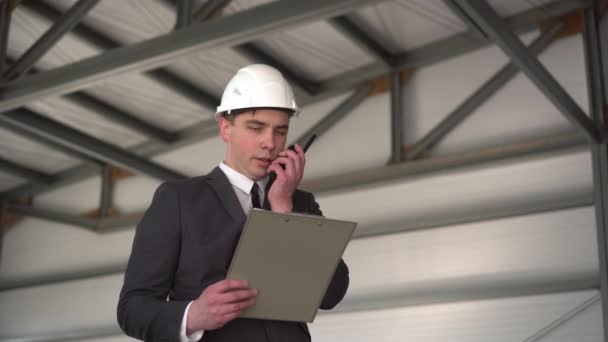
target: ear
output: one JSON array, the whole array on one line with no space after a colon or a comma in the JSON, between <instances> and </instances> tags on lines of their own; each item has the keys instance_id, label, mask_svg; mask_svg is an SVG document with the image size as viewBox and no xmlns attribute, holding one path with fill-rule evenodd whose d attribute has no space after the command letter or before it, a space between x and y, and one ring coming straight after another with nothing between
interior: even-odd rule
<instances>
[{"instance_id":1,"label":"ear","mask_svg":"<svg viewBox=\"0 0 608 342\"><path fill-rule=\"evenodd\" d=\"M223 117L220 117L218 125L219 125L220 135L223 141L227 143L230 141L230 137L232 125L230 121Z\"/></svg>"}]
</instances>

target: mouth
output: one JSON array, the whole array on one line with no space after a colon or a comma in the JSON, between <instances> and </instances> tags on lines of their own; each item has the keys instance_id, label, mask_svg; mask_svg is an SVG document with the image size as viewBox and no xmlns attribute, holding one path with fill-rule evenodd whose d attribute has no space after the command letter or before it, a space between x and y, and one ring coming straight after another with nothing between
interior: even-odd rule
<instances>
[{"instance_id":1,"label":"mouth","mask_svg":"<svg viewBox=\"0 0 608 342\"><path fill-rule=\"evenodd\" d=\"M259 165L266 168L271 164L273 160L270 158L263 157L261 158L256 158L258 157L254 158Z\"/></svg>"}]
</instances>

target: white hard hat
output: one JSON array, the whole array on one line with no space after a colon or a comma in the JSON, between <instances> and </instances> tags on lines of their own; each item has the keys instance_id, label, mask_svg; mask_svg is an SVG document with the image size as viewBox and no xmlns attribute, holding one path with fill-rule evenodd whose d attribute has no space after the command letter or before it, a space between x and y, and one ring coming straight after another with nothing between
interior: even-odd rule
<instances>
[{"instance_id":1,"label":"white hard hat","mask_svg":"<svg viewBox=\"0 0 608 342\"><path fill-rule=\"evenodd\" d=\"M262 64L254 64L241 68L229 82L225 89L222 97L220 106L218 106L215 116L217 120L223 112L229 114L234 110L252 108L271 108L284 109L290 111L294 115L298 113L298 108L291 87L278 70L270 66Z\"/></svg>"}]
</instances>

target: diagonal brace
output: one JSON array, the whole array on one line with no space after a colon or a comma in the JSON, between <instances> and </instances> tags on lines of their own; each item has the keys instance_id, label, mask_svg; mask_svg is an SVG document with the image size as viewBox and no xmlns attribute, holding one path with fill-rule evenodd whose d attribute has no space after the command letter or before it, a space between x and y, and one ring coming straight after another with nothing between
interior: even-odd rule
<instances>
[{"instance_id":1,"label":"diagonal brace","mask_svg":"<svg viewBox=\"0 0 608 342\"><path fill-rule=\"evenodd\" d=\"M429 150L448 134L500 89L505 85L519 72L519 68L512 63L508 63L499 71L480 87L468 98L438 124L418 142L414 146L407 154L405 159L409 161L417 158L424 152ZM532 54L536 55L548 47L558 34L563 26L562 24L557 24L552 27L542 34L531 44L529 48Z\"/></svg>"},{"instance_id":2,"label":"diagonal brace","mask_svg":"<svg viewBox=\"0 0 608 342\"><path fill-rule=\"evenodd\" d=\"M583 132L590 142L599 143L604 139L603 134L596 125L584 112L572 98L541 63L529 52L525 46L489 4L483 0L455 0L462 8L511 59L570 122Z\"/></svg>"}]
</instances>

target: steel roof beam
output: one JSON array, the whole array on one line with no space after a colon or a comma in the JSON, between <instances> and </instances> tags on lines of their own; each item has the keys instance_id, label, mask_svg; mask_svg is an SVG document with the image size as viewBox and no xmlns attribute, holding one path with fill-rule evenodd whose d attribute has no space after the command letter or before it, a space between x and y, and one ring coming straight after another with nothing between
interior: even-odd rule
<instances>
[{"instance_id":1,"label":"steel roof beam","mask_svg":"<svg viewBox=\"0 0 608 342\"><path fill-rule=\"evenodd\" d=\"M44 146L71 157L86 163L81 165L83 169L92 170L96 170L100 168L103 162L99 160L59 144L52 140L44 136L23 128L21 126L5 121L0 120L0 126L16 134L28 139L36 142ZM48 186L59 182L61 176L55 176L55 182L46 186Z\"/></svg>"},{"instance_id":2,"label":"steel roof beam","mask_svg":"<svg viewBox=\"0 0 608 342\"><path fill-rule=\"evenodd\" d=\"M80 0L75 4L63 15L24 53L6 72L5 77L10 80L19 78L25 74L42 57L66 34L72 30L81 20L100 0Z\"/></svg>"},{"instance_id":3,"label":"steel roof beam","mask_svg":"<svg viewBox=\"0 0 608 342\"><path fill-rule=\"evenodd\" d=\"M229 4L231 0L208 0L197 10L194 12L193 17L194 21L204 21L208 20L219 11L224 8Z\"/></svg>"},{"instance_id":4,"label":"steel roof beam","mask_svg":"<svg viewBox=\"0 0 608 342\"><path fill-rule=\"evenodd\" d=\"M606 114L608 96L605 78L608 74L608 65L606 59L608 55L608 48L600 42L605 44L608 37L607 31L601 29L599 12L591 8L584 10L584 23L583 40L587 82L589 108L592 119L605 131L607 125ZM592 166L597 238L598 264L600 283L599 287L602 306L602 319L604 334L604 340L608 340L608 145L605 143L592 145ZM604 25L608 24L608 19L604 18Z\"/></svg>"},{"instance_id":5,"label":"steel roof beam","mask_svg":"<svg viewBox=\"0 0 608 342\"><path fill-rule=\"evenodd\" d=\"M143 213L139 212L124 215L93 218L82 215L40 208L21 206L22 205L7 204L8 211L15 215L43 220L82 228L99 233L108 233L129 228L133 228L143 217Z\"/></svg>"},{"instance_id":6,"label":"steel roof beam","mask_svg":"<svg viewBox=\"0 0 608 342\"><path fill-rule=\"evenodd\" d=\"M112 177L112 166L107 166L102 169L100 200L99 211L99 217L102 218L109 216L110 212L113 206L114 190L114 181Z\"/></svg>"},{"instance_id":7,"label":"steel roof beam","mask_svg":"<svg viewBox=\"0 0 608 342\"><path fill-rule=\"evenodd\" d=\"M461 155L438 157L383 167L331 176L304 182L302 188L314 191L316 195L341 191L349 191L394 181L405 181L410 177L437 172L456 171L468 167L476 168L493 163L515 162L532 158L543 158L559 153L571 153L588 147L583 138L576 133L558 135L466 153ZM540 212L560 210L592 205L593 201L590 193L574 194L567 198L545 203L508 207L482 213L462 213L448 217L434 217L424 221L390 224L379 226L358 228L355 237L363 237L446 226L530 214ZM94 229L100 233L130 228L139 222L142 213L134 213L113 217L108 217L97 220L74 214L70 214L41 209L13 205L10 209L16 214L33 217ZM342 115L348 112L350 107L355 106L367 89L363 88L337 107L332 113ZM320 124L325 126L331 123L325 121ZM301 137L308 138L308 134Z\"/></svg>"},{"instance_id":8,"label":"steel roof beam","mask_svg":"<svg viewBox=\"0 0 608 342\"><path fill-rule=\"evenodd\" d=\"M95 220L84 216L63 213L51 210L20 206L8 204L7 208L11 213L15 215L28 217L73 226L79 227L94 231L96 228L96 224Z\"/></svg>"},{"instance_id":9,"label":"steel roof beam","mask_svg":"<svg viewBox=\"0 0 608 342\"><path fill-rule=\"evenodd\" d=\"M149 161L131 152L122 149L93 137L85 134L77 130L60 124L54 121L36 113L26 109L21 109L2 113L0 113L0 121L5 122L19 127L25 130L44 137L56 143L65 147L79 152L112 165L116 165L133 172L144 174L163 180L178 179L185 178L185 176L179 173Z\"/></svg>"},{"instance_id":10,"label":"steel roof beam","mask_svg":"<svg viewBox=\"0 0 608 342\"><path fill-rule=\"evenodd\" d=\"M477 24L462 8L455 0L443 0L444 4L449 7L449 8L466 26L470 30L471 34L474 38L482 41L486 41L489 39L487 35Z\"/></svg>"},{"instance_id":11,"label":"steel roof beam","mask_svg":"<svg viewBox=\"0 0 608 342\"><path fill-rule=\"evenodd\" d=\"M405 163L394 164L389 166L345 173L339 175L325 177L304 182L301 187L316 194L331 192L351 191L356 188L373 186L402 179L406 177L471 166L478 166L483 163L488 163L494 161L523 157L539 153L549 153L557 151L587 147L581 134L575 133L560 134L509 145L489 148L473 152L431 158Z\"/></svg>"},{"instance_id":12,"label":"steel roof beam","mask_svg":"<svg viewBox=\"0 0 608 342\"><path fill-rule=\"evenodd\" d=\"M351 15L344 15L342 16L336 17L329 20L329 23L358 46L372 56L385 65L387 72L391 70L395 62L393 54L372 37Z\"/></svg>"},{"instance_id":13,"label":"steel roof beam","mask_svg":"<svg viewBox=\"0 0 608 342\"><path fill-rule=\"evenodd\" d=\"M214 112L219 100L213 95L203 90L184 80L167 69L159 68L160 69L150 70L144 73L145 76L158 83L162 86L183 96L209 110ZM78 38L92 45L97 49L103 51L116 49L121 47L122 45L111 38L83 23L79 23L75 27L72 32ZM31 0L22 2L24 7L33 12L52 22L56 20L62 16L62 12L50 6L43 1L36 1ZM0 87L0 94L3 92Z\"/></svg>"},{"instance_id":14,"label":"steel roof beam","mask_svg":"<svg viewBox=\"0 0 608 342\"><path fill-rule=\"evenodd\" d=\"M176 20L175 29L181 29L190 26L192 22L193 8L193 0L177 0L176 14Z\"/></svg>"},{"instance_id":15,"label":"steel roof beam","mask_svg":"<svg viewBox=\"0 0 608 342\"><path fill-rule=\"evenodd\" d=\"M102 55L93 57L9 83L0 88L0 111L14 109L45 97L61 95L91 86L109 78L128 73L148 70L169 63L173 60L207 49L236 45L259 38L268 33L345 13L361 6L373 4L379 2L372 0L283 0L263 5L216 20L195 24L190 27L139 43L109 51Z\"/></svg>"},{"instance_id":16,"label":"steel roof beam","mask_svg":"<svg viewBox=\"0 0 608 342\"><path fill-rule=\"evenodd\" d=\"M56 181L54 177L45 173L35 170L29 168L18 164L14 162L0 157L0 170L35 183L42 184L50 184Z\"/></svg>"},{"instance_id":17,"label":"steel roof beam","mask_svg":"<svg viewBox=\"0 0 608 342\"><path fill-rule=\"evenodd\" d=\"M296 95L299 95L303 93L308 95L313 94L318 90L318 86L313 82L304 78L300 75L297 75L293 70L293 68L288 67L286 63L280 61L260 48L257 44L249 42L251 43L245 43L234 47L234 50L241 55L257 63L261 63L271 65L279 70L288 81L293 88Z\"/></svg>"},{"instance_id":18,"label":"steel roof beam","mask_svg":"<svg viewBox=\"0 0 608 342\"><path fill-rule=\"evenodd\" d=\"M217 135L218 129L217 122L212 119L207 122L200 123L178 132L178 137L173 143L167 144L161 144L157 142L145 142L128 150L142 157L151 157L160 153L169 151L207 139ZM33 196L40 193L60 188L99 174L99 165L85 165L78 165L54 175L57 181L50 185L42 185L30 183L19 186L4 192L0 192L0 196L5 196L8 198L13 198L21 196Z\"/></svg>"},{"instance_id":19,"label":"steel roof beam","mask_svg":"<svg viewBox=\"0 0 608 342\"><path fill-rule=\"evenodd\" d=\"M279 60L263 50L255 42L249 42L234 47L233 49L240 55L257 63L261 63L271 65L278 69L288 80L294 89L294 93L297 98L304 96L308 96L312 94L317 90L317 86L312 81L308 80L301 76L296 74L286 63ZM196 14L196 18L200 18L199 22L210 19L212 15L216 15L223 8L228 5L229 1L219 0L221 1L215 1L211 0L203 4ZM168 0L169 4L173 5L172 1Z\"/></svg>"},{"instance_id":20,"label":"steel roof beam","mask_svg":"<svg viewBox=\"0 0 608 342\"><path fill-rule=\"evenodd\" d=\"M398 69L403 69L427 66L454 57L488 46L490 44L471 40L469 34L457 34L447 38L408 52L400 57ZM316 95L299 102L300 106L308 105L352 90L365 83L386 75L385 68L381 62L362 67L333 78L323 83L322 90ZM556 2L515 15L505 20L513 30L520 33L524 33L537 28L541 23L549 19L559 17L578 9L591 6L594 2L590 0L572 0L574 1ZM165 145L154 142L144 143L131 150L143 156L151 156L170 151L217 135L217 125L215 121L210 121L195 125L179 132L177 140L172 143ZM57 174L57 182L50 186L41 186L37 184L26 184L2 193L5 196L11 198L16 196L33 195L58 188L98 174L96 170L88 166L78 166Z\"/></svg>"},{"instance_id":21,"label":"steel roof beam","mask_svg":"<svg viewBox=\"0 0 608 342\"><path fill-rule=\"evenodd\" d=\"M132 114L126 112L94 96L84 92L76 92L62 97L62 99L68 103L76 106L85 108L115 123L118 123L130 129L143 135L149 139L164 143L172 143L176 138L176 133L169 132L159 128L144 121ZM33 68L29 71L35 73L40 71ZM36 137L33 138L36 140L41 140ZM77 157L82 159L82 155ZM25 135L31 138L31 135ZM13 60L9 58L9 62ZM52 145L54 149L56 145Z\"/></svg>"},{"instance_id":22,"label":"steel roof beam","mask_svg":"<svg viewBox=\"0 0 608 342\"><path fill-rule=\"evenodd\" d=\"M522 71L571 123L583 132L591 142L597 143L603 141L603 134L596 125L585 113L535 56L530 53L521 41L503 21L503 20L485 0L457 0L463 10L471 16L489 36L511 59Z\"/></svg>"},{"instance_id":23,"label":"steel roof beam","mask_svg":"<svg viewBox=\"0 0 608 342\"><path fill-rule=\"evenodd\" d=\"M104 117L113 123L121 125L143 135L149 139L158 141L162 143L170 143L176 139L176 134L157 127L146 122L138 118L132 114L127 113L107 102L83 92L75 92L77 93L68 94L62 97L63 100L74 105L85 108L90 111Z\"/></svg>"},{"instance_id":24,"label":"steel roof beam","mask_svg":"<svg viewBox=\"0 0 608 342\"><path fill-rule=\"evenodd\" d=\"M456 34L400 54L395 59L395 70L413 69L424 67L466 54L491 45L489 41L472 40L469 32ZM557 1L505 18L505 22L513 31L521 34L537 29L539 25L550 19L557 18L576 10L593 6L593 0L571 0L569 1ZM387 74L385 66L378 62L357 68L326 80L321 85L320 93L305 103L315 102L341 93L349 90L363 82L375 79Z\"/></svg>"},{"instance_id":25,"label":"steel roof beam","mask_svg":"<svg viewBox=\"0 0 608 342\"><path fill-rule=\"evenodd\" d=\"M8 41L8 37L10 29L11 13L9 9L9 1L5 1L0 3L0 80L4 79L6 60L6 56Z\"/></svg>"},{"instance_id":26,"label":"steel roof beam","mask_svg":"<svg viewBox=\"0 0 608 342\"><path fill-rule=\"evenodd\" d=\"M390 126L390 131L391 151L390 162L394 164L402 162L402 149L404 145L405 139L403 131L403 114L402 95L403 89L401 83L401 72L393 72L390 77L390 115L391 119Z\"/></svg>"}]
</instances>

